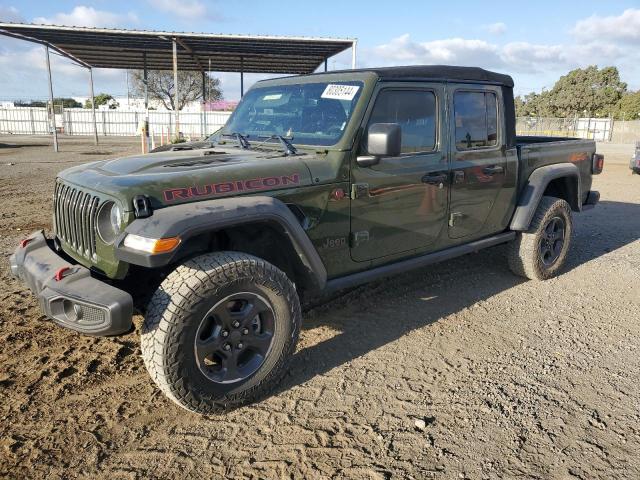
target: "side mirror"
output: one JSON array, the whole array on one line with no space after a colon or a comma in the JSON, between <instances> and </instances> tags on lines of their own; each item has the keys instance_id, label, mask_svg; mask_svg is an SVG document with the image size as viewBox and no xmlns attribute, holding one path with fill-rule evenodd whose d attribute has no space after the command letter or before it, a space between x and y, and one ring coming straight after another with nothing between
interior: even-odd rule
<instances>
[{"instance_id":1,"label":"side mirror","mask_svg":"<svg viewBox=\"0 0 640 480\"><path fill-rule=\"evenodd\" d=\"M376 123L369 127L367 135L367 149L369 155L357 157L357 163L361 166L365 167L377 164L382 157L390 157L399 156L401 152L401 128L399 124L395 123Z\"/></svg>"}]
</instances>

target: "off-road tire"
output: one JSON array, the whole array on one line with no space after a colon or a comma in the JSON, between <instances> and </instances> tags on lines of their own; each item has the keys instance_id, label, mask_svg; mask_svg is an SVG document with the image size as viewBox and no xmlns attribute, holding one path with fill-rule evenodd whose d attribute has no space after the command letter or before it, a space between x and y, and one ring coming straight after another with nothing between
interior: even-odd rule
<instances>
[{"instance_id":1,"label":"off-road tire","mask_svg":"<svg viewBox=\"0 0 640 480\"><path fill-rule=\"evenodd\" d=\"M284 272L264 260L247 254L235 252L217 252L196 257L182 264L167 276L150 300L142 330L141 343L143 360L152 379L163 393L183 408L203 414L211 414L256 401L269 393L278 383L295 348L301 324L301 310L295 287ZM194 342L203 318L215 304L232 292L255 291L270 303L273 311L274 325L270 349L260 367L249 377L234 383L215 383L201 372L194 350Z\"/></svg>"},{"instance_id":2,"label":"off-road tire","mask_svg":"<svg viewBox=\"0 0 640 480\"><path fill-rule=\"evenodd\" d=\"M524 232L518 232L515 240L509 244L508 261L510 269L516 274L534 280L543 280L551 278L557 275L564 265L570 247L573 228L571 209L569 205L565 200L554 197L544 196L539 203L528 230ZM550 265L545 265L540 249L541 243L545 234L545 228L553 218L561 218L565 225L564 243L557 259Z\"/></svg>"}]
</instances>

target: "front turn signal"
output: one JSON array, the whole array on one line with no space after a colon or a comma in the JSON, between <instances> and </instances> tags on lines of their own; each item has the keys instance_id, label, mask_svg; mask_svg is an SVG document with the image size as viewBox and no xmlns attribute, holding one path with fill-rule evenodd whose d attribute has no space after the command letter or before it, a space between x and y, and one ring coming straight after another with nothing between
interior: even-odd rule
<instances>
[{"instance_id":1,"label":"front turn signal","mask_svg":"<svg viewBox=\"0 0 640 480\"><path fill-rule=\"evenodd\" d=\"M180 238L178 237L163 238L159 239L154 239L132 234L128 234L125 238L124 242L124 246L131 249L141 251L152 254L158 254L170 252L176 248L180 243Z\"/></svg>"}]
</instances>

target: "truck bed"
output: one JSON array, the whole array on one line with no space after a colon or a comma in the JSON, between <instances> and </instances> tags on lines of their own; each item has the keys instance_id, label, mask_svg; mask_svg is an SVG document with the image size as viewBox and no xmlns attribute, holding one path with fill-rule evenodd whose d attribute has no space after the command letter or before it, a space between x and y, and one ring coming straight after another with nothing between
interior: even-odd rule
<instances>
[{"instance_id":1,"label":"truck bed","mask_svg":"<svg viewBox=\"0 0 640 480\"><path fill-rule=\"evenodd\" d=\"M583 139L571 137L563 137L541 136L516 136L516 143L519 145L524 145L544 143L549 143L564 142L578 140L583 140Z\"/></svg>"},{"instance_id":2,"label":"truck bed","mask_svg":"<svg viewBox=\"0 0 640 480\"><path fill-rule=\"evenodd\" d=\"M523 187L533 170L543 166L561 163L573 163L579 168L581 178L580 187L583 202L591 187L592 176L591 171L592 157L596 150L596 144L594 140L586 139L563 137L533 136L516 136L516 140L519 162L519 187Z\"/></svg>"}]
</instances>

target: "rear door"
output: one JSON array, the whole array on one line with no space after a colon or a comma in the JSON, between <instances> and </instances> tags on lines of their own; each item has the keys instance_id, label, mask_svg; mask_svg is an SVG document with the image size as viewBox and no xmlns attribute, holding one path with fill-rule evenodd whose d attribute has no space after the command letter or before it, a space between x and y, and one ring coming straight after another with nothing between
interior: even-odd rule
<instances>
[{"instance_id":1,"label":"rear door","mask_svg":"<svg viewBox=\"0 0 640 480\"><path fill-rule=\"evenodd\" d=\"M448 168L447 164L444 84L416 83L385 84L378 89L365 117L362 145L356 151L352 165L351 236L351 255L355 261L365 261L387 256L426 250L438 237L446 224L448 189ZM368 127L376 123L398 123L402 131L401 156L382 158L378 164L368 167L359 166L355 161L355 155L366 155L366 139Z\"/></svg>"},{"instance_id":2,"label":"rear door","mask_svg":"<svg viewBox=\"0 0 640 480\"><path fill-rule=\"evenodd\" d=\"M497 198L505 183L506 169L506 156L504 126L504 117L501 107L503 103L500 87L459 84L450 84L447 88L451 115L450 130L451 181L449 215L449 238L461 238L471 236L480 236L485 233L485 224L493 209Z\"/></svg>"}]
</instances>

